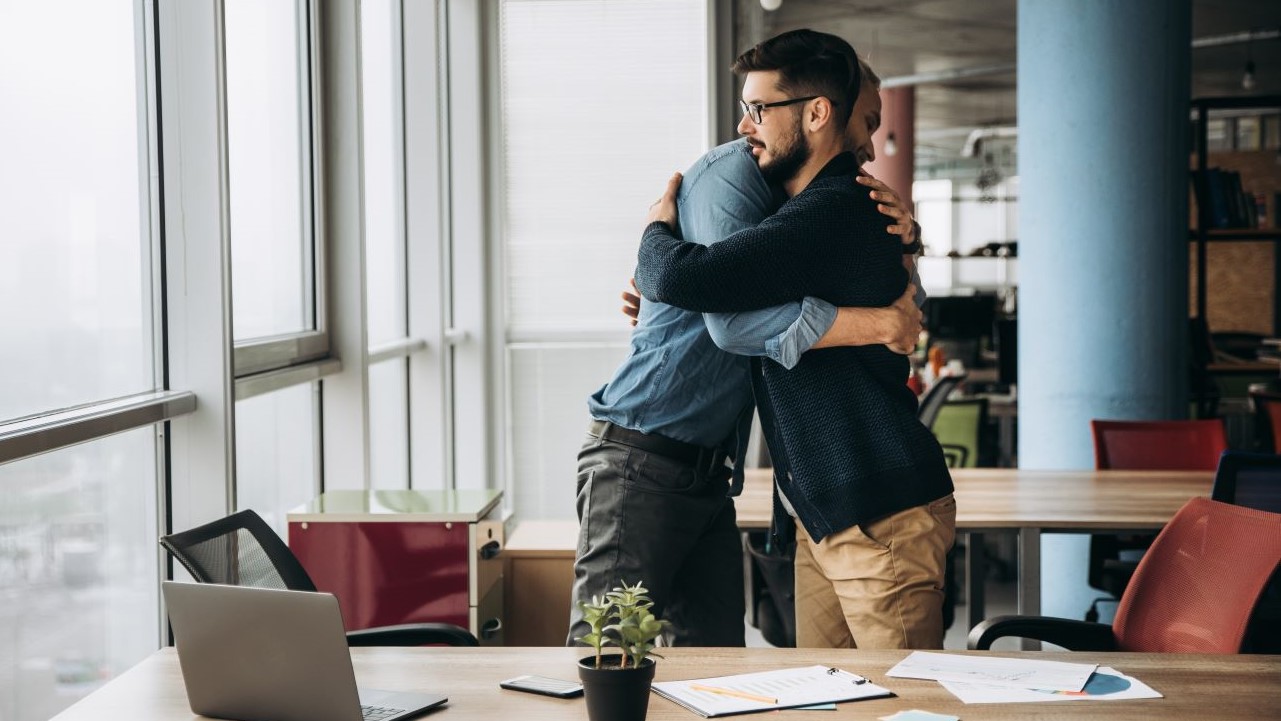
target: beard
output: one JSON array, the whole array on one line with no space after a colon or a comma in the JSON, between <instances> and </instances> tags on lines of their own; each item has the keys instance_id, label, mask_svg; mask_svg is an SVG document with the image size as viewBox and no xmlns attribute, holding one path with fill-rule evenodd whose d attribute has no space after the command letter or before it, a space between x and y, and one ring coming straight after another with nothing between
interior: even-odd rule
<instances>
[{"instance_id":1,"label":"beard","mask_svg":"<svg viewBox=\"0 0 1281 721\"><path fill-rule=\"evenodd\" d=\"M780 141L772 152L772 157L767 164L758 159L759 168L765 180L770 183L781 184L793 178L810 158L812 151L807 139L803 136L797 123L793 128L792 134L784 141Z\"/></svg>"}]
</instances>

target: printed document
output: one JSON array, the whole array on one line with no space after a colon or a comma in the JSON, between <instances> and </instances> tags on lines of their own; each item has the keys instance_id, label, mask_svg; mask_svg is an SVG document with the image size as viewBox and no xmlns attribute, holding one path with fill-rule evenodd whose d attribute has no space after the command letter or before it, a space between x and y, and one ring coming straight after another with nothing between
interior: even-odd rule
<instances>
[{"instance_id":1,"label":"printed document","mask_svg":"<svg viewBox=\"0 0 1281 721\"><path fill-rule=\"evenodd\" d=\"M1022 689L954 681L940 681L941 685L966 704L983 703L1014 703L1163 698L1162 695L1137 679L1123 674L1111 667L1099 667L1081 691L1050 691L1034 689Z\"/></svg>"},{"instance_id":2,"label":"printed document","mask_svg":"<svg viewBox=\"0 0 1281 721\"><path fill-rule=\"evenodd\" d=\"M718 677L654 683L652 687L655 692L704 717L713 717L839 702L893 696L892 692L857 675L834 668L817 665L806 667Z\"/></svg>"},{"instance_id":3,"label":"printed document","mask_svg":"<svg viewBox=\"0 0 1281 721\"><path fill-rule=\"evenodd\" d=\"M974 683L1011 688L1038 689L1052 691L1081 691L1098 665L1027 659L914 651L886 673L891 677Z\"/></svg>"}]
</instances>

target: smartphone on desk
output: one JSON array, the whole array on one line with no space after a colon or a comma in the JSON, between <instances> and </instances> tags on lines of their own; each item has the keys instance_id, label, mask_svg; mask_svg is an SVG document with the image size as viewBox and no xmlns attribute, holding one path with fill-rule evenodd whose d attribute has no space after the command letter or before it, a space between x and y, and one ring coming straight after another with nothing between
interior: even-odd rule
<instances>
[{"instance_id":1,"label":"smartphone on desk","mask_svg":"<svg viewBox=\"0 0 1281 721\"><path fill-rule=\"evenodd\" d=\"M582 695L583 691L581 683L536 675L523 675L500 682L500 688L522 691L561 698L570 698Z\"/></svg>"}]
</instances>

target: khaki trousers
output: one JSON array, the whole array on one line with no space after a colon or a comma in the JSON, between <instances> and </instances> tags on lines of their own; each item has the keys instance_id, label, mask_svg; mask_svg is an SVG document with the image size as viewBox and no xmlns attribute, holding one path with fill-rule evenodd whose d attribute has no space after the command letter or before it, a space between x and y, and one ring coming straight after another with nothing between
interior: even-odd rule
<instances>
[{"instance_id":1,"label":"khaki trousers","mask_svg":"<svg viewBox=\"0 0 1281 721\"><path fill-rule=\"evenodd\" d=\"M955 537L956 505L951 494L935 501L829 535L816 545L802 526L797 522L795 568L797 646L812 648L848 648L941 649L943 641L942 610L945 562Z\"/></svg>"}]
</instances>

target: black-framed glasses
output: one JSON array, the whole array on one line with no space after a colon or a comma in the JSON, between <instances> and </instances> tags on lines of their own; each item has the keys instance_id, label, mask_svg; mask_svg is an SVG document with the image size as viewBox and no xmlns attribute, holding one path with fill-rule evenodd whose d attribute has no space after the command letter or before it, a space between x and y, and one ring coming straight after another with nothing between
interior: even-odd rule
<instances>
[{"instance_id":1,"label":"black-framed glasses","mask_svg":"<svg viewBox=\"0 0 1281 721\"><path fill-rule=\"evenodd\" d=\"M744 114L750 116L753 122L757 124L762 124L762 111L767 108L786 106L815 99L821 96L807 96L768 103L748 103L740 99L739 104L741 109Z\"/></svg>"}]
</instances>

